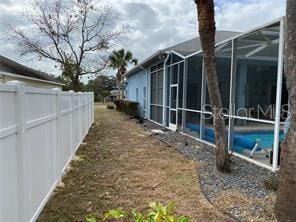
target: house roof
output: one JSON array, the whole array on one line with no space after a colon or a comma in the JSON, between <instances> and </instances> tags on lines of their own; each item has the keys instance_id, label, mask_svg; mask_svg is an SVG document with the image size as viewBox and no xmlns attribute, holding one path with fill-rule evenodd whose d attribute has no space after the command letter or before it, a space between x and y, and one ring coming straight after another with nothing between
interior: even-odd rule
<instances>
[{"instance_id":1,"label":"house roof","mask_svg":"<svg viewBox=\"0 0 296 222\"><path fill-rule=\"evenodd\" d=\"M0 71L7 72L15 74L22 76L39 79L42 80L48 81L59 84L63 84L58 80L53 77L45 73L28 67L18 63L6 57L0 55Z\"/></svg>"},{"instance_id":2,"label":"house roof","mask_svg":"<svg viewBox=\"0 0 296 222\"><path fill-rule=\"evenodd\" d=\"M141 69L150 65L156 62L156 61L160 61L164 59L163 55L167 53L168 52L172 51L177 53L184 57L199 51L202 49L201 46L200 38L199 37L195 37L195 38L189 40L175 45L161 50L159 50L154 53L142 61L136 66L135 66L129 70L126 74L126 76L129 76L135 73ZM218 43L238 35L240 34L239 32L225 31L221 31L217 30L216 33L216 43Z\"/></svg>"},{"instance_id":3,"label":"house roof","mask_svg":"<svg viewBox=\"0 0 296 222\"><path fill-rule=\"evenodd\" d=\"M111 90L110 92L110 96L118 96L119 94L119 90Z\"/></svg>"}]
</instances>

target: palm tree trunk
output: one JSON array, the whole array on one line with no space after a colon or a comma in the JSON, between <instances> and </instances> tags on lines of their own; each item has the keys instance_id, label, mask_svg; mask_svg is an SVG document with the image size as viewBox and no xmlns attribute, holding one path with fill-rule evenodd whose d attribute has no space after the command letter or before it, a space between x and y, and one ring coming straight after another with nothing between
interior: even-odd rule
<instances>
[{"instance_id":1,"label":"palm tree trunk","mask_svg":"<svg viewBox=\"0 0 296 222\"><path fill-rule=\"evenodd\" d=\"M120 69L120 88L121 86L120 91L121 100L122 99L124 99L124 90L123 86L124 88L123 82L124 84L124 76L126 72L126 70L125 66L122 66Z\"/></svg>"},{"instance_id":2,"label":"palm tree trunk","mask_svg":"<svg viewBox=\"0 0 296 222\"><path fill-rule=\"evenodd\" d=\"M216 156L216 166L219 171L226 173L230 172L230 165L229 156L226 137L225 125L223 117L221 114L222 106L221 98L220 94L217 74L216 70L215 49L215 31L214 4L213 0L195 0L197 7L199 27L199 33L201 41L203 52L206 77L210 100L212 105L215 134Z\"/></svg>"},{"instance_id":3,"label":"palm tree trunk","mask_svg":"<svg viewBox=\"0 0 296 222\"><path fill-rule=\"evenodd\" d=\"M118 92L117 99L120 99L120 81L118 79L116 80Z\"/></svg>"},{"instance_id":4,"label":"palm tree trunk","mask_svg":"<svg viewBox=\"0 0 296 222\"><path fill-rule=\"evenodd\" d=\"M116 76L116 81L117 85L118 93L117 99L121 99L121 77L120 70L118 70Z\"/></svg>"},{"instance_id":5,"label":"palm tree trunk","mask_svg":"<svg viewBox=\"0 0 296 222\"><path fill-rule=\"evenodd\" d=\"M281 164L279 174L279 178L277 198L276 207L276 214L278 221L296 221L296 151L296 92L296 44L296 0L287 0L286 10L285 49L285 73L288 92L290 100L291 124L286 140L282 143L281 152Z\"/></svg>"}]
</instances>

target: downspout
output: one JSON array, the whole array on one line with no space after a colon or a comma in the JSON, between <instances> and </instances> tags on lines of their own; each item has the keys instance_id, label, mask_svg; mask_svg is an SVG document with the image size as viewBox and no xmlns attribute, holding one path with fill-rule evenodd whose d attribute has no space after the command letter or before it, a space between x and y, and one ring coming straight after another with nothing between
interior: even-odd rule
<instances>
[{"instance_id":1,"label":"downspout","mask_svg":"<svg viewBox=\"0 0 296 222\"><path fill-rule=\"evenodd\" d=\"M146 69L146 107L145 118L147 119L151 119L149 118L150 116L150 101L149 86L149 71L150 70Z\"/></svg>"},{"instance_id":2,"label":"downspout","mask_svg":"<svg viewBox=\"0 0 296 222\"><path fill-rule=\"evenodd\" d=\"M146 70L146 105L145 103L146 107L145 114L144 118L147 119L150 112L150 110L148 104L148 97L149 99L148 94L148 70L143 67L142 64L139 64L139 68L142 70Z\"/></svg>"},{"instance_id":3,"label":"downspout","mask_svg":"<svg viewBox=\"0 0 296 222\"><path fill-rule=\"evenodd\" d=\"M167 54L165 60L164 59L163 74L163 119L162 117L163 121L162 122L165 127L166 125L166 104L167 106L166 101L167 94L166 85L167 74L166 69L166 64L169 58L170 54L170 52L164 52Z\"/></svg>"}]
</instances>

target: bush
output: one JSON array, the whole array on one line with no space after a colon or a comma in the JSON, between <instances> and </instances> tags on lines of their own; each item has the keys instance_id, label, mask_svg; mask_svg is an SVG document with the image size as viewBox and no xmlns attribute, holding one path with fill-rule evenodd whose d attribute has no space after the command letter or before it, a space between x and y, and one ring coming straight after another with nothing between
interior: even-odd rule
<instances>
[{"instance_id":1,"label":"bush","mask_svg":"<svg viewBox=\"0 0 296 222\"><path fill-rule=\"evenodd\" d=\"M114 109L114 105L112 104L107 104L106 108L109 109Z\"/></svg>"},{"instance_id":2,"label":"bush","mask_svg":"<svg viewBox=\"0 0 296 222\"><path fill-rule=\"evenodd\" d=\"M127 213L120 208L114 210L110 210L104 214L102 221L121 221L125 219L130 219L127 221L142 222L187 222L191 221L187 218L188 217L182 216L177 217L175 214L175 204L174 202L170 202L167 206L164 206L160 203L154 202L149 203L150 209L147 213L143 214L134 209L129 213ZM97 221L95 215L90 215L86 217L86 222L95 222Z\"/></svg>"},{"instance_id":3,"label":"bush","mask_svg":"<svg viewBox=\"0 0 296 222\"><path fill-rule=\"evenodd\" d=\"M139 103L137 102L130 101L124 100L115 100L114 103L116 106L116 110L123 112L130 116L138 118L140 117L138 107Z\"/></svg>"}]
</instances>

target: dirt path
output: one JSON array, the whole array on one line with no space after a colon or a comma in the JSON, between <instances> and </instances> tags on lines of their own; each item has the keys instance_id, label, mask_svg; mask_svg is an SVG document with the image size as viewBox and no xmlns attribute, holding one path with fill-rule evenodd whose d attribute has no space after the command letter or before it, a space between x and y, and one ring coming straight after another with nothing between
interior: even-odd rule
<instances>
[{"instance_id":1,"label":"dirt path","mask_svg":"<svg viewBox=\"0 0 296 222\"><path fill-rule=\"evenodd\" d=\"M136 208L140 210L146 210L150 201L159 201L163 203L173 200L177 202L177 213L189 216L194 221L231 221L218 212L205 200L198 186L196 171L197 165L172 149L161 143L154 138L146 134L141 126L132 122L123 114L97 106L96 108L95 123L85 139L85 144L80 147L70 169L63 179L65 186L56 190L39 217L39 221L84 221L85 214L96 213L99 219L105 211L119 207L126 209Z\"/></svg>"}]
</instances>

